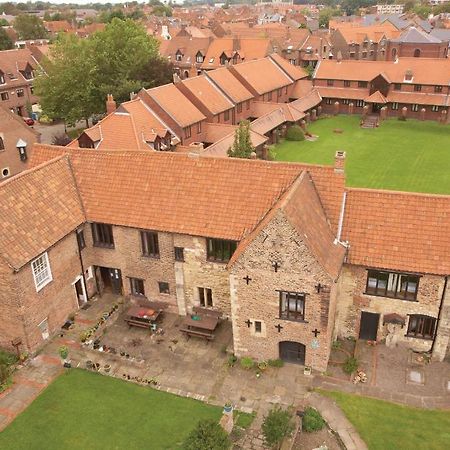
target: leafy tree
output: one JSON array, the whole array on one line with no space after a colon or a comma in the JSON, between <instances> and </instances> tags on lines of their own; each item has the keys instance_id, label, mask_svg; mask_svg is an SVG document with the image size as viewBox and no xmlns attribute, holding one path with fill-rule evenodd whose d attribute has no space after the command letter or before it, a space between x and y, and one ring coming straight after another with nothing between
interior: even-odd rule
<instances>
[{"instance_id":1,"label":"leafy tree","mask_svg":"<svg viewBox=\"0 0 450 450\"><path fill-rule=\"evenodd\" d=\"M416 13L420 18L425 19L431 14L432 9L430 6L424 5L418 5L413 8L414 13Z\"/></svg>"},{"instance_id":2,"label":"leafy tree","mask_svg":"<svg viewBox=\"0 0 450 450\"><path fill-rule=\"evenodd\" d=\"M12 49L14 45L11 39L4 28L0 27L0 50L5 50Z\"/></svg>"},{"instance_id":3,"label":"leafy tree","mask_svg":"<svg viewBox=\"0 0 450 450\"><path fill-rule=\"evenodd\" d=\"M22 14L17 16L14 22L14 27L20 39L38 39L47 37L47 33L45 29L43 21L39 17L31 15L26 14Z\"/></svg>"},{"instance_id":4,"label":"leafy tree","mask_svg":"<svg viewBox=\"0 0 450 450\"><path fill-rule=\"evenodd\" d=\"M169 6L163 5L159 5L155 7L154 7L152 11L152 13L156 16L160 16L171 17L172 15L172 10Z\"/></svg>"},{"instance_id":5,"label":"leafy tree","mask_svg":"<svg viewBox=\"0 0 450 450\"><path fill-rule=\"evenodd\" d=\"M216 422L212 420L204 420L199 422L196 428L189 434L182 447L185 450L228 450L231 446L231 442L228 435L222 427Z\"/></svg>"},{"instance_id":6,"label":"leafy tree","mask_svg":"<svg viewBox=\"0 0 450 450\"><path fill-rule=\"evenodd\" d=\"M228 151L228 156L238 158L245 158L249 159L251 157L251 153L255 151L251 141L250 132L250 122L246 120L239 122L239 127L235 130L234 140L233 144Z\"/></svg>"},{"instance_id":7,"label":"leafy tree","mask_svg":"<svg viewBox=\"0 0 450 450\"><path fill-rule=\"evenodd\" d=\"M338 16L342 13L337 9L331 8L325 8L319 11L319 26L322 28L328 28L329 24L329 20L334 16Z\"/></svg>"},{"instance_id":8,"label":"leafy tree","mask_svg":"<svg viewBox=\"0 0 450 450\"><path fill-rule=\"evenodd\" d=\"M172 73L169 64L159 56L157 41L148 35L141 25L129 19L124 21L116 18L102 30L85 39L81 39L73 35L60 35L52 47L50 57L42 62L44 70L34 82L36 94L40 96L41 104L44 114L53 119L61 118L70 124L82 119L86 120L92 115L104 112L106 95L111 93L119 102L129 100L129 93L170 81Z\"/></svg>"},{"instance_id":9,"label":"leafy tree","mask_svg":"<svg viewBox=\"0 0 450 450\"><path fill-rule=\"evenodd\" d=\"M405 13L410 11L413 10L413 9L415 5L415 1L413 0L407 0L404 5L404 9L403 10Z\"/></svg>"},{"instance_id":10,"label":"leafy tree","mask_svg":"<svg viewBox=\"0 0 450 450\"><path fill-rule=\"evenodd\" d=\"M9 24L7 20L3 18L0 18L0 27L9 26Z\"/></svg>"},{"instance_id":11,"label":"leafy tree","mask_svg":"<svg viewBox=\"0 0 450 450\"><path fill-rule=\"evenodd\" d=\"M264 419L262 426L262 430L266 445L270 447L279 448L284 438L293 432L294 427L292 420L292 413L288 410L283 410L281 407L277 406L270 410L268 414Z\"/></svg>"}]
</instances>

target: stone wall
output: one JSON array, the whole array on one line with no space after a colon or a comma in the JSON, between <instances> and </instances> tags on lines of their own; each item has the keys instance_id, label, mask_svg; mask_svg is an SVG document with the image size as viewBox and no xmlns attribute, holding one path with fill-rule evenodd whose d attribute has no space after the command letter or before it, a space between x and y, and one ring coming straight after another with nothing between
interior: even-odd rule
<instances>
[{"instance_id":1,"label":"stone wall","mask_svg":"<svg viewBox=\"0 0 450 450\"><path fill-rule=\"evenodd\" d=\"M306 364L318 370L326 370L328 360L333 320L329 315L334 309L336 290L333 282L317 262L300 236L291 226L280 210L250 244L231 268L230 285L233 322L234 350L237 356L250 356L258 360L279 359L279 343L283 341L294 341L306 345ZM306 293L304 322L279 319L279 290ZM314 349L310 346L315 338L313 332L316 328L321 333L316 337L320 348ZM254 321L261 321L262 326L261 334L255 331ZM316 287L318 283L327 287L318 294ZM275 261L280 265L275 273L273 265ZM252 278L248 284L244 277ZM282 330L278 331L277 325L282 325Z\"/></svg>"},{"instance_id":2,"label":"stone wall","mask_svg":"<svg viewBox=\"0 0 450 450\"><path fill-rule=\"evenodd\" d=\"M444 284L444 277L425 275L420 278L417 301L411 301L364 294L367 280L367 269L359 266L345 265L342 271L339 283L339 297L336 320L335 335L342 338L351 336L359 337L361 311L380 314L377 338L378 342L385 339L388 334L387 325L383 325L383 316L387 314L396 313L407 318L405 327L396 326L395 339L399 342L406 342L413 348L420 350L430 350L432 341L428 340L406 337L409 314L421 314L437 318Z\"/></svg>"}]
</instances>

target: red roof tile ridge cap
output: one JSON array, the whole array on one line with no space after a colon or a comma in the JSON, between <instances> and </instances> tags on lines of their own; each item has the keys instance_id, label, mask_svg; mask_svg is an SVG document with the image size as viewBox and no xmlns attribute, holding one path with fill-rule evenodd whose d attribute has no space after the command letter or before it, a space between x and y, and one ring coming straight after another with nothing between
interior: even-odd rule
<instances>
[{"instance_id":1,"label":"red roof tile ridge cap","mask_svg":"<svg viewBox=\"0 0 450 450\"><path fill-rule=\"evenodd\" d=\"M63 159L69 159L69 154L63 154L57 156L34 167L25 170L15 175L0 183L0 189L3 188L13 182L21 178L24 178L33 173L41 170L50 165L58 162Z\"/></svg>"},{"instance_id":2,"label":"red roof tile ridge cap","mask_svg":"<svg viewBox=\"0 0 450 450\"><path fill-rule=\"evenodd\" d=\"M435 198L435 197L439 198L450 199L450 194L427 193L407 191L402 191L383 189L360 188L356 187L346 187L347 192L356 192L377 193L395 195L404 195L411 196L426 197Z\"/></svg>"}]
</instances>

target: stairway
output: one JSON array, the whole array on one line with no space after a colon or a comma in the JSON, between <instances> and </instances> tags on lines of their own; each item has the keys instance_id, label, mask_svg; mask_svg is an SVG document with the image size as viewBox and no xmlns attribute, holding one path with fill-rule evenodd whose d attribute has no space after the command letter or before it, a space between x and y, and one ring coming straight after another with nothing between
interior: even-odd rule
<instances>
[{"instance_id":1,"label":"stairway","mask_svg":"<svg viewBox=\"0 0 450 450\"><path fill-rule=\"evenodd\" d=\"M375 115L367 115L366 117L362 119L361 128L376 128L378 125L379 120L379 116Z\"/></svg>"}]
</instances>

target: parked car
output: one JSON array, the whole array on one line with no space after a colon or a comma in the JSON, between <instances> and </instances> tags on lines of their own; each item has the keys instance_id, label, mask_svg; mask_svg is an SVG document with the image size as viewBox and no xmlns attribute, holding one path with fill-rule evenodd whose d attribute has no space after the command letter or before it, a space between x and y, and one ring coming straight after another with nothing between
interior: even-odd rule
<instances>
[{"instance_id":1,"label":"parked car","mask_svg":"<svg viewBox=\"0 0 450 450\"><path fill-rule=\"evenodd\" d=\"M33 126L35 122L32 118L30 118L24 117L23 119L25 123L29 126Z\"/></svg>"}]
</instances>

